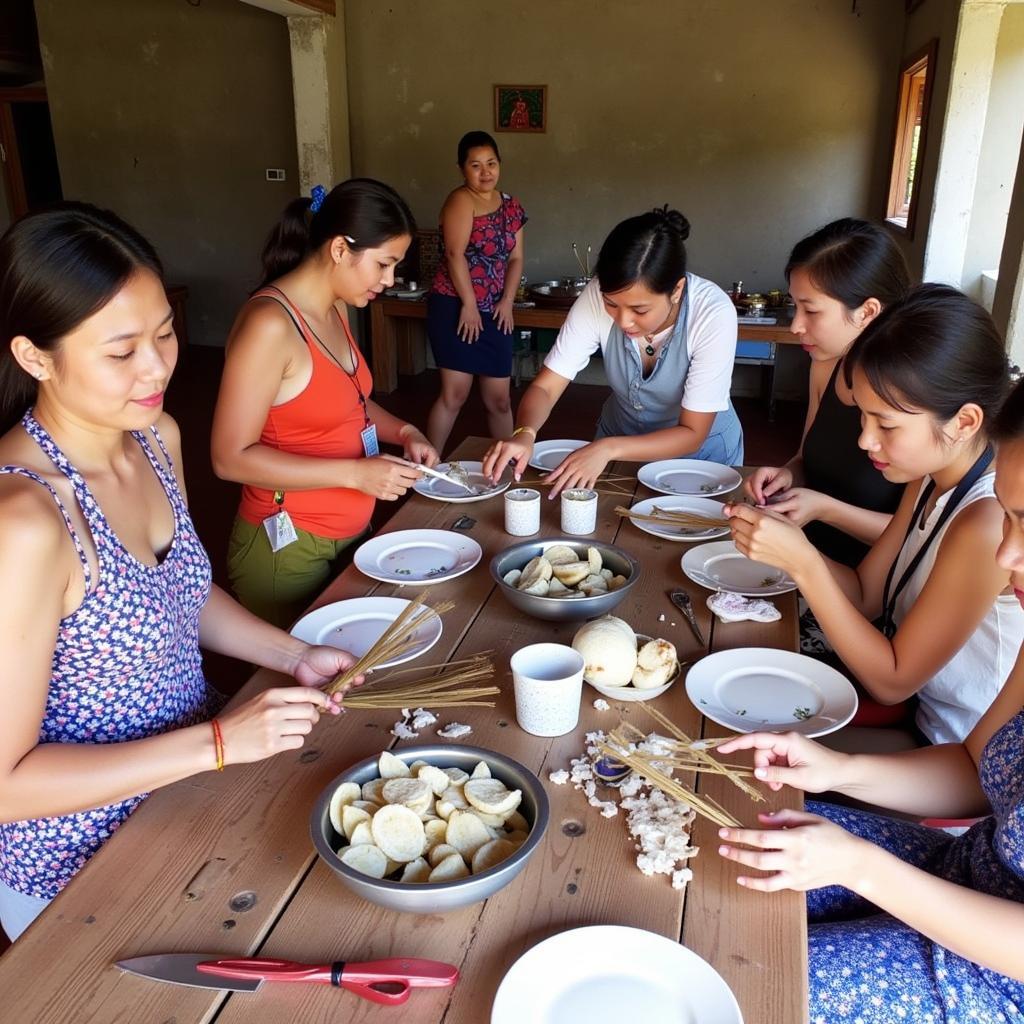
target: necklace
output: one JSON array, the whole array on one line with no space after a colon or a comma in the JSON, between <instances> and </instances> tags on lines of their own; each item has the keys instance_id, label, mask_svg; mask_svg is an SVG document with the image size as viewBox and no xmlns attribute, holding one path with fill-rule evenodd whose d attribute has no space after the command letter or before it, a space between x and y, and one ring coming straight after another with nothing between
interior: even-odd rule
<instances>
[{"instance_id":1,"label":"necklace","mask_svg":"<svg viewBox=\"0 0 1024 1024\"><path fill-rule=\"evenodd\" d=\"M656 350L654 345L652 344L650 335L647 338L647 343L645 347L645 352L648 357L654 356Z\"/></svg>"}]
</instances>

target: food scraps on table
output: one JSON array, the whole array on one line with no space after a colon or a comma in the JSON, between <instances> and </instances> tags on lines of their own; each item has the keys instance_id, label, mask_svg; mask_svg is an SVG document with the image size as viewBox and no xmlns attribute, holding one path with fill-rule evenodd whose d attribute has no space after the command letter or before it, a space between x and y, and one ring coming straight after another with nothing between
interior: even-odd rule
<instances>
[{"instance_id":1,"label":"food scraps on table","mask_svg":"<svg viewBox=\"0 0 1024 1024\"><path fill-rule=\"evenodd\" d=\"M437 730L437 735L446 739L458 739L470 735L473 731L470 725L456 722L452 722L442 728Z\"/></svg>"}]
</instances>

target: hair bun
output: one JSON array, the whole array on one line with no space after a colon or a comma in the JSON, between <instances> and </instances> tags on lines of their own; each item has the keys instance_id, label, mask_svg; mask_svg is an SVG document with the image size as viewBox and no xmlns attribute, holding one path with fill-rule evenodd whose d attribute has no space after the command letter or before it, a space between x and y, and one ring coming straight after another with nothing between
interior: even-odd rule
<instances>
[{"instance_id":1,"label":"hair bun","mask_svg":"<svg viewBox=\"0 0 1024 1024\"><path fill-rule=\"evenodd\" d=\"M690 224L686 217L676 210L670 209L666 203L662 208L657 208L652 211L658 220L680 236L684 242L688 239L690 232Z\"/></svg>"}]
</instances>

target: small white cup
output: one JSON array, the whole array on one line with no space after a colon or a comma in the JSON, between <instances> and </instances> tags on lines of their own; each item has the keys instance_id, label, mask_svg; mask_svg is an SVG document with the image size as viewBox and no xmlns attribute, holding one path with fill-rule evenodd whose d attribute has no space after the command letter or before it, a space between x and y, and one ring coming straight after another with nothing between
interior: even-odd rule
<instances>
[{"instance_id":1,"label":"small white cup","mask_svg":"<svg viewBox=\"0 0 1024 1024\"><path fill-rule=\"evenodd\" d=\"M540 491L528 488L515 488L506 491L504 507L505 513L505 529L508 534L515 536L527 536L537 533L540 528Z\"/></svg>"},{"instance_id":2,"label":"small white cup","mask_svg":"<svg viewBox=\"0 0 1024 1024\"><path fill-rule=\"evenodd\" d=\"M561 528L563 533L574 535L584 535L593 533L596 528L598 496L596 491L576 488L570 488L561 493Z\"/></svg>"},{"instance_id":3,"label":"small white cup","mask_svg":"<svg viewBox=\"0 0 1024 1024\"><path fill-rule=\"evenodd\" d=\"M583 656L569 646L552 643L538 643L521 648L511 658L517 721L523 730L533 735L545 737L560 736L572 731L578 723L581 699L584 664Z\"/></svg>"}]
</instances>

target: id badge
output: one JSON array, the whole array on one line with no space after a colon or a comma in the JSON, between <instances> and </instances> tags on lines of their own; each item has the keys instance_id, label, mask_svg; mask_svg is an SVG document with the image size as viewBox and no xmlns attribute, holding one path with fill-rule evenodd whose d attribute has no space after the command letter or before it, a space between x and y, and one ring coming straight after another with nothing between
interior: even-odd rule
<instances>
[{"instance_id":1,"label":"id badge","mask_svg":"<svg viewBox=\"0 0 1024 1024\"><path fill-rule=\"evenodd\" d=\"M380 454L376 428L375 424L372 423L361 432L361 439L365 456L368 458L376 456Z\"/></svg>"},{"instance_id":2,"label":"id badge","mask_svg":"<svg viewBox=\"0 0 1024 1024\"><path fill-rule=\"evenodd\" d=\"M280 511L266 518L262 524L267 534L272 552L276 553L297 540L297 534L288 512L282 509Z\"/></svg>"}]
</instances>

